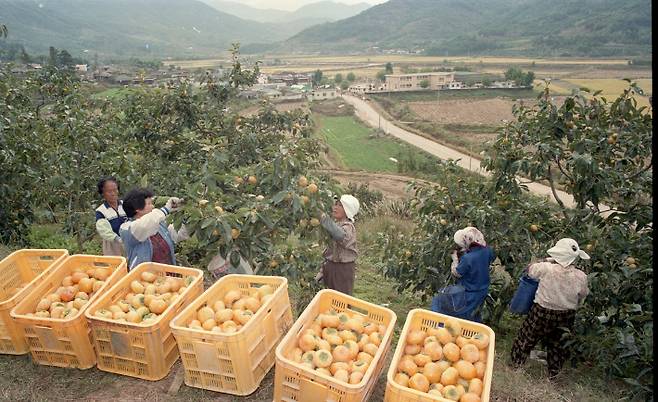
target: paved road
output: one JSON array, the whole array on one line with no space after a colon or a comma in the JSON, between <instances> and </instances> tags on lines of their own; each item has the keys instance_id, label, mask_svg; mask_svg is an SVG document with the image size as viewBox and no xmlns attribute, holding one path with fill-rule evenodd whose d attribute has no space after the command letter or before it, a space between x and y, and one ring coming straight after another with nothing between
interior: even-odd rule
<instances>
[{"instance_id":1,"label":"paved road","mask_svg":"<svg viewBox=\"0 0 658 402\"><path fill-rule=\"evenodd\" d=\"M401 128L387 120L376 111L368 102L354 96L343 94L342 96L344 100L354 106L356 114L359 118L374 128L380 127L387 133L421 149L443 160L455 160L458 165L463 168L480 174L486 177L490 176L490 173L482 168L479 159L470 156ZM527 185L530 192L535 194L549 198L552 202L556 202L552 194L550 187L537 183L528 183ZM576 206L574 199L571 195L565 192L557 190L558 196L565 206L571 208ZM523 182L528 181L517 177L517 179Z\"/></svg>"}]
</instances>

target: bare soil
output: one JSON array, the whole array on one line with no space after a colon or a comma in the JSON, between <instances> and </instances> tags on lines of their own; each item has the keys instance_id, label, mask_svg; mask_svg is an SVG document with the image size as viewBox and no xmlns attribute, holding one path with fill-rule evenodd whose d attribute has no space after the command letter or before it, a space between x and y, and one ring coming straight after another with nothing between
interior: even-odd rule
<instances>
[{"instance_id":1,"label":"bare soil","mask_svg":"<svg viewBox=\"0 0 658 402\"><path fill-rule=\"evenodd\" d=\"M502 125L504 120L511 121L513 117L512 111L513 101L499 98L475 100L464 99L447 101L417 102L408 103L409 108L417 115L423 119L438 123L447 124L490 125Z\"/></svg>"},{"instance_id":2,"label":"bare soil","mask_svg":"<svg viewBox=\"0 0 658 402\"><path fill-rule=\"evenodd\" d=\"M400 200L409 199L411 194L406 191L406 186L414 179L410 177L397 175L387 174L371 173L359 171L355 172L340 170L324 170L321 172L329 174L342 185L346 186L350 183L363 184L367 184L371 190L377 190L383 193L386 199L395 200Z\"/></svg>"}]
</instances>

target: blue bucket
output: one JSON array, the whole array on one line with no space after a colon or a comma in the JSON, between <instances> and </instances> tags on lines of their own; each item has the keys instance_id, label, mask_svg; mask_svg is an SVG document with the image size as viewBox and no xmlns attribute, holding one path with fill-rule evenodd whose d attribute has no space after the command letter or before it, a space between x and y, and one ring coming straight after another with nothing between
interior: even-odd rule
<instances>
[{"instance_id":1,"label":"blue bucket","mask_svg":"<svg viewBox=\"0 0 658 402\"><path fill-rule=\"evenodd\" d=\"M538 282L524 274L519 281L519 285L509 304L509 308L512 313L524 315L528 313L533 304L536 292L538 288Z\"/></svg>"},{"instance_id":2,"label":"blue bucket","mask_svg":"<svg viewBox=\"0 0 658 402\"><path fill-rule=\"evenodd\" d=\"M465 288L460 285L452 285L439 289L438 294L433 298L431 308L432 311L453 316L457 315L463 311L466 307Z\"/></svg>"}]
</instances>

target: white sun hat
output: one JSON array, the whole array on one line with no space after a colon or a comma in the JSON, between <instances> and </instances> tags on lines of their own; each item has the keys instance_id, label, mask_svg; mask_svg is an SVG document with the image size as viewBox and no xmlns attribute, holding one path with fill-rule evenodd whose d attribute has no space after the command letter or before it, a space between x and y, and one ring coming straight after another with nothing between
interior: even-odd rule
<instances>
[{"instance_id":1,"label":"white sun hat","mask_svg":"<svg viewBox=\"0 0 658 402\"><path fill-rule=\"evenodd\" d=\"M355 216L359 212L360 204L357 198L349 194L345 194L340 197L340 202L344 209L346 214L347 218L353 221Z\"/></svg>"},{"instance_id":2,"label":"white sun hat","mask_svg":"<svg viewBox=\"0 0 658 402\"><path fill-rule=\"evenodd\" d=\"M580 249L578 243L574 240L570 238L562 238L550 249L547 252L557 263L564 267L570 265L578 257L585 260L589 260L590 256L584 251Z\"/></svg>"}]
</instances>

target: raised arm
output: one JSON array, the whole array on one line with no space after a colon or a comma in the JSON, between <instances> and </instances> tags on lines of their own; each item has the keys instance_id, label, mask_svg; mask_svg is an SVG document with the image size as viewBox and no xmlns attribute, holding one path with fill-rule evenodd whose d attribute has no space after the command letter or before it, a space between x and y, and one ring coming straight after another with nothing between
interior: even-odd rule
<instances>
[{"instance_id":1,"label":"raised arm","mask_svg":"<svg viewBox=\"0 0 658 402\"><path fill-rule=\"evenodd\" d=\"M163 208L156 209L136 220L130 225L130 232L140 242L144 241L158 232L160 224L165 218L169 212L167 208L163 206Z\"/></svg>"},{"instance_id":2,"label":"raised arm","mask_svg":"<svg viewBox=\"0 0 658 402\"><path fill-rule=\"evenodd\" d=\"M329 233L333 240L341 242L347 235L345 229L337 224L327 215L323 215L321 218L321 224L324 229Z\"/></svg>"}]
</instances>

